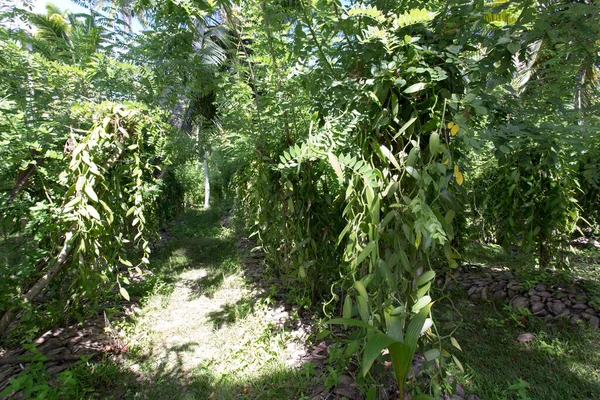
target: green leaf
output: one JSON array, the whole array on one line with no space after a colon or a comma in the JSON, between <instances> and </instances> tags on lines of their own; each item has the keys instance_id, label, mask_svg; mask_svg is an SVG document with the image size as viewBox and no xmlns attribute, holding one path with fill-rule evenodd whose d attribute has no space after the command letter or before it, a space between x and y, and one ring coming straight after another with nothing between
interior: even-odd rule
<instances>
[{"instance_id":1,"label":"green leaf","mask_svg":"<svg viewBox=\"0 0 600 400\"><path fill-rule=\"evenodd\" d=\"M363 376L366 376L372 365L376 359L380 356L383 349L388 348L391 344L399 342L397 340L385 334L377 332L370 337L367 342L364 349L363 356L362 368Z\"/></svg>"},{"instance_id":2,"label":"green leaf","mask_svg":"<svg viewBox=\"0 0 600 400\"><path fill-rule=\"evenodd\" d=\"M386 329L387 334L399 341L404 341L404 334L402 330L404 318L399 316L391 315L390 311L393 312L393 310L391 310L392 306L389 306L384 312L385 321L387 330Z\"/></svg>"},{"instance_id":3,"label":"green leaf","mask_svg":"<svg viewBox=\"0 0 600 400\"><path fill-rule=\"evenodd\" d=\"M101 220L100 216L98 212L92 205L88 204L87 206L86 204L86 209L90 215L94 218L98 220Z\"/></svg>"},{"instance_id":4,"label":"green leaf","mask_svg":"<svg viewBox=\"0 0 600 400\"><path fill-rule=\"evenodd\" d=\"M400 260L402 264L405 269L405 271L410 271L411 268L409 260L406 254L403 249L398 249L399 257L400 255Z\"/></svg>"},{"instance_id":5,"label":"green leaf","mask_svg":"<svg viewBox=\"0 0 600 400\"><path fill-rule=\"evenodd\" d=\"M417 117L416 113L413 113L413 114L409 120L397 131L393 138L394 139L396 139L403 133L416 121Z\"/></svg>"},{"instance_id":6,"label":"green leaf","mask_svg":"<svg viewBox=\"0 0 600 400\"><path fill-rule=\"evenodd\" d=\"M397 160L393 154L385 145L381 145L380 148L384 156L399 170L401 170L401 168Z\"/></svg>"},{"instance_id":7,"label":"green leaf","mask_svg":"<svg viewBox=\"0 0 600 400\"><path fill-rule=\"evenodd\" d=\"M346 295L345 300L343 306L343 318L347 319L351 319L352 309L352 299L350 295Z\"/></svg>"},{"instance_id":8,"label":"green leaf","mask_svg":"<svg viewBox=\"0 0 600 400\"><path fill-rule=\"evenodd\" d=\"M425 83L421 82L418 83L416 83L410 86L403 91L403 93L407 94L411 94L419 91L425 88Z\"/></svg>"},{"instance_id":9,"label":"green leaf","mask_svg":"<svg viewBox=\"0 0 600 400\"><path fill-rule=\"evenodd\" d=\"M405 343L408 347L412 349L416 349L416 344L431 308L432 303L430 303L424 307L412 318L406 331L405 339Z\"/></svg>"},{"instance_id":10,"label":"green leaf","mask_svg":"<svg viewBox=\"0 0 600 400\"><path fill-rule=\"evenodd\" d=\"M430 137L429 142L429 148L431 153L433 154L437 154L439 149L440 142L439 135L437 132L433 132Z\"/></svg>"},{"instance_id":11,"label":"green leaf","mask_svg":"<svg viewBox=\"0 0 600 400\"><path fill-rule=\"evenodd\" d=\"M427 351L423 354L423 355L427 361L431 361L439 357L440 357L441 354L439 349L431 349Z\"/></svg>"},{"instance_id":12,"label":"green leaf","mask_svg":"<svg viewBox=\"0 0 600 400\"><path fill-rule=\"evenodd\" d=\"M327 153L329 161L340 181L343 181L344 177L341 167L338 161L338 160L333 153L329 152Z\"/></svg>"},{"instance_id":13,"label":"green leaf","mask_svg":"<svg viewBox=\"0 0 600 400\"><path fill-rule=\"evenodd\" d=\"M393 288L396 286L396 283L393 275L390 269L387 264L384 260L378 260L378 266L382 274L390 287Z\"/></svg>"},{"instance_id":14,"label":"green leaf","mask_svg":"<svg viewBox=\"0 0 600 400\"><path fill-rule=\"evenodd\" d=\"M86 185L84 190L88 197L90 199L95 202L98 202L98 197L94 190L93 190L92 186L88 184L89 185Z\"/></svg>"},{"instance_id":15,"label":"green leaf","mask_svg":"<svg viewBox=\"0 0 600 400\"><path fill-rule=\"evenodd\" d=\"M78 192L82 190L86 182L86 180L85 176L79 176L76 183L76 189Z\"/></svg>"},{"instance_id":16,"label":"green leaf","mask_svg":"<svg viewBox=\"0 0 600 400\"><path fill-rule=\"evenodd\" d=\"M419 312L422 308L431 303L431 297L429 296L424 296L421 298L413 305L412 310L414 312Z\"/></svg>"},{"instance_id":17,"label":"green leaf","mask_svg":"<svg viewBox=\"0 0 600 400\"><path fill-rule=\"evenodd\" d=\"M73 207L78 204L81 200L81 197L78 196L74 198L67 203L64 208L67 209L69 209Z\"/></svg>"},{"instance_id":18,"label":"green leaf","mask_svg":"<svg viewBox=\"0 0 600 400\"><path fill-rule=\"evenodd\" d=\"M120 287L120 293L123 298L125 298L125 300L130 301L130 297L127 291L124 287Z\"/></svg>"},{"instance_id":19,"label":"green leaf","mask_svg":"<svg viewBox=\"0 0 600 400\"><path fill-rule=\"evenodd\" d=\"M422 393L412 397L412 400L435 400L435 398L428 394Z\"/></svg>"},{"instance_id":20,"label":"green leaf","mask_svg":"<svg viewBox=\"0 0 600 400\"><path fill-rule=\"evenodd\" d=\"M459 369L460 371L464 373L464 368L462 364L456 356L452 355L452 358L456 365Z\"/></svg>"},{"instance_id":21,"label":"green leaf","mask_svg":"<svg viewBox=\"0 0 600 400\"><path fill-rule=\"evenodd\" d=\"M368 329L369 330L373 330L377 329L374 326L362 321L356 319L348 318L334 318L324 322L322 323L327 324L337 324L355 326Z\"/></svg>"},{"instance_id":22,"label":"green leaf","mask_svg":"<svg viewBox=\"0 0 600 400\"><path fill-rule=\"evenodd\" d=\"M416 281L417 287L419 287L435 278L436 273L432 270L430 270L423 273L423 274L418 277Z\"/></svg>"},{"instance_id":23,"label":"green leaf","mask_svg":"<svg viewBox=\"0 0 600 400\"><path fill-rule=\"evenodd\" d=\"M131 262L127 260L120 257L119 258L119 262L126 266L131 267L133 266Z\"/></svg>"},{"instance_id":24,"label":"green leaf","mask_svg":"<svg viewBox=\"0 0 600 400\"><path fill-rule=\"evenodd\" d=\"M520 44L515 42L510 42L512 43L507 44L507 48L511 54L513 54L517 53L520 49Z\"/></svg>"},{"instance_id":25,"label":"green leaf","mask_svg":"<svg viewBox=\"0 0 600 400\"><path fill-rule=\"evenodd\" d=\"M508 146L504 145L500 145L499 148L502 153L507 154L511 152L511 150Z\"/></svg>"},{"instance_id":26,"label":"green leaf","mask_svg":"<svg viewBox=\"0 0 600 400\"><path fill-rule=\"evenodd\" d=\"M379 106L381 106L381 103L379 99L375 93L371 91L367 92L367 93L370 99L374 102Z\"/></svg>"},{"instance_id":27,"label":"green leaf","mask_svg":"<svg viewBox=\"0 0 600 400\"><path fill-rule=\"evenodd\" d=\"M450 340L451 340L451 344L456 348L461 351L462 351L462 349L458 342L457 341L454 337L451 337Z\"/></svg>"},{"instance_id":28,"label":"green leaf","mask_svg":"<svg viewBox=\"0 0 600 400\"><path fill-rule=\"evenodd\" d=\"M408 166L406 168L406 172L415 179L418 180L420 180L420 176L421 177L419 173L414 167Z\"/></svg>"},{"instance_id":29,"label":"green leaf","mask_svg":"<svg viewBox=\"0 0 600 400\"><path fill-rule=\"evenodd\" d=\"M358 281L355 282L355 287L359 293L362 298L366 301L368 301L368 294L362 282Z\"/></svg>"},{"instance_id":30,"label":"green leaf","mask_svg":"<svg viewBox=\"0 0 600 400\"><path fill-rule=\"evenodd\" d=\"M369 314L368 297L366 301L365 298L361 296L357 297L357 304L360 316L362 320L366 323L369 319Z\"/></svg>"},{"instance_id":31,"label":"green leaf","mask_svg":"<svg viewBox=\"0 0 600 400\"><path fill-rule=\"evenodd\" d=\"M356 260L357 265L361 263L370 255L372 251L376 248L377 244L376 242L369 242L366 247L362 249Z\"/></svg>"}]
</instances>

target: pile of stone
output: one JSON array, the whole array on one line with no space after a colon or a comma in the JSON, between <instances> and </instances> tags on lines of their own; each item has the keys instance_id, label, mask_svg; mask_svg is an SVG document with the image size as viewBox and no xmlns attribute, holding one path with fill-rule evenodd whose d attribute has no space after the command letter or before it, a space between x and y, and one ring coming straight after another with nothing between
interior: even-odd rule
<instances>
[{"instance_id":1,"label":"pile of stone","mask_svg":"<svg viewBox=\"0 0 600 400\"><path fill-rule=\"evenodd\" d=\"M465 290L471 298L478 299L504 301L508 300L510 306L514 309L526 308L535 316L557 319L562 318L569 318L572 324L576 324L581 320L587 320L594 328L600 328L600 309L591 304L586 294L573 287L558 285L551 287L541 282L529 289L525 289L514 274L498 269L494 269L483 271L475 271L467 269L462 269L455 272L452 277L438 278L438 285L451 288L456 282Z\"/></svg>"}]
</instances>

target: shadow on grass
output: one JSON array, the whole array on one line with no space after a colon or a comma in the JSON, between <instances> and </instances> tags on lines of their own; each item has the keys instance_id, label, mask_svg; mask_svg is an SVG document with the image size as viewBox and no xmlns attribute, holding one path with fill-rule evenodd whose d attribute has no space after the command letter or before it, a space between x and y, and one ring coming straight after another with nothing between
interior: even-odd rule
<instances>
[{"instance_id":1,"label":"shadow on grass","mask_svg":"<svg viewBox=\"0 0 600 400\"><path fill-rule=\"evenodd\" d=\"M568 324L551 325L536 317L527 317L497 311L491 303L480 303L475 306L466 300L458 300L456 308L452 307L449 302L439 304L436 314L440 323L461 321L458 329L453 335L462 346L463 352L456 354L467 368L467 375L462 377L462 382L468 392L477 393L481 399L522 399L522 393L533 399L597 399L600 392L600 335L586 327L573 327ZM519 335L526 332L536 334L536 338L529 343L521 343L516 340ZM517 388L522 383L521 395Z\"/></svg>"},{"instance_id":2,"label":"shadow on grass","mask_svg":"<svg viewBox=\"0 0 600 400\"><path fill-rule=\"evenodd\" d=\"M219 223L220 215L218 209L200 210L193 209L187 211L181 218L171 223L166 230L167 242L155 250L149 268L153 275L147 280L136 285L129 291L132 295L143 296L151 292L159 285L163 294L169 294L173 289L173 285L183 271L202 268L207 271L207 275L195 281L184 281L197 296L214 292L223 281L223 273L229 273L234 271L236 267L235 241L233 235L225 233Z\"/></svg>"},{"instance_id":3,"label":"shadow on grass","mask_svg":"<svg viewBox=\"0 0 600 400\"><path fill-rule=\"evenodd\" d=\"M214 329L219 329L223 326L232 324L249 316L254 310L255 299L246 299L244 298L234 303L229 303L223 306L220 310L211 312L207 314L208 320L212 322Z\"/></svg>"},{"instance_id":4,"label":"shadow on grass","mask_svg":"<svg viewBox=\"0 0 600 400\"><path fill-rule=\"evenodd\" d=\"M273 400L302 398L316 382L312 370L299 370L293 367L262 371L256 376L250 376L242 373L237 375L221 375L214 371L210 365L200 365L188 370L184 369L183 357L188 353L193 353L197 343L191 342L170 349L171 362L161 361L157 366L150 357L138 357L132 353L126 356L135 368L127 367L127 363L115 362L111 360L106 360L99 364L80 366L73 371L79 385L87 396L116 399L204 399L219 400L242 399L258 399Z\"/></svg>"}]
</instances>

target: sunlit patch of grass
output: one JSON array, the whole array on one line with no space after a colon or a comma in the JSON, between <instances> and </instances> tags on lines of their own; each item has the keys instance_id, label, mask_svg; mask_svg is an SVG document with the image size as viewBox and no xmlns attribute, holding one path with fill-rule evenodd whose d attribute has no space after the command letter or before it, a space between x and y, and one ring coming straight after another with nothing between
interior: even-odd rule
<instances>
[{"instance_id":1,"label":"sunlit patch of grass","mask_svg":"<svg viewBox=\"0 0 600 400\"><path fill-rule=\"evenodd\" d=\"M301 345L293 341L284 329L274 329L267 312L270 301L255 297L255 293L248 287L241 273L240 258L235 248L235 238L232 231L219 226L218 212L210 211L192 211L181 221L172 226L172 239L156 254L151 266L154 274L137 289L142 298L142 308L128 328L129 352L119 367L120 375L115 377L114 385L121 387L123 379L129 384L122 398L167 399L232 399L236 398L269 399L301 398L307 392L313 375L290 365L290 357Z\"/></svg>"}]
</instances>

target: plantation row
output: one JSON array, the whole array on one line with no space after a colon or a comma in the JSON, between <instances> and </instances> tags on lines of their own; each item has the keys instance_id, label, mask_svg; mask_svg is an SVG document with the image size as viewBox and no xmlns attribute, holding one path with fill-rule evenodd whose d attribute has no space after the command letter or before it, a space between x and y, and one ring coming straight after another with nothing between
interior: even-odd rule
<instances>
[{"instance_id":1,"label":"plantation row","mask_svg":"<svg viewBox=\"0 0 600 400\"><path fill-rule=\"evenodd\" d=\"M416 351L425 356L430 376L426 387L410 386L407 390L439 397L443 390L448 364L460 365L456 338L438 333L431 289L436 275L450 273L460 265L467 241L495 242L518 254L535 254L537 268L570 268L566 251L573 234L599 235L600 165L599 7L596 3L556 0L532 2L402 1L340 2L336 0L251 1L148 1L76 2L91 11L83 14L65 12L50 4L45 14L34 13L29 0L20 6L4 5L0 11L0 181L2 278L0 282L0 334L9 344L26 343L55 323L95 315L101 303L118 295L127 299L131 276L145 273L159 230L185 208L202 205L230 208L265 252L269 267L285 279L301 306L318 313L330 323L356 327L346 345L361 351L361 368L364 375L387 347L401 394ZM131 21L143 24L135 32Z\"/></svg>"}]
</instances>

